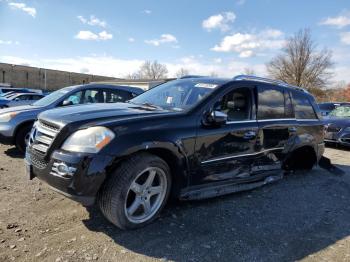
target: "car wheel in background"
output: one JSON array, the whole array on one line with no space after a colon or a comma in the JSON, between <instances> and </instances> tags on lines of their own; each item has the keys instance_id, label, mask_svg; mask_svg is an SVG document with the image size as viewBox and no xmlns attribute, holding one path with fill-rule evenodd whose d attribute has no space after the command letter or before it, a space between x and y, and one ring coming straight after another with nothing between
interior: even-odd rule
<instances>
[{"instance_id":1,"label":"car wheel in background","mask_svg":"<svg viewBox=\"0 0 350 262\"><path fill-rule=\"evenodd\" d=\"M32 128L33 124L28 124L19 128L15 138L15 144L17 149L22 153L24 153L26 149L27 142L29 139L30 132Z\"/></svg>"},{"instance_id":2,"label":"car wheel in background","mask_svg":"<svg viewBox=\"0 0 350 262\"><path fill-rule=\"evenodd\" d=\"M105 182L99 194L98 200L101 211L107 219L115 225L122 229L133 229L141 227L153 221L159 214L163 208L169 196L171 185L171 177L169 167L165 161L158 157L147 153L141 153L133 156L129 159L121 163L121 164Z\"/></svg>"}]
</instances>

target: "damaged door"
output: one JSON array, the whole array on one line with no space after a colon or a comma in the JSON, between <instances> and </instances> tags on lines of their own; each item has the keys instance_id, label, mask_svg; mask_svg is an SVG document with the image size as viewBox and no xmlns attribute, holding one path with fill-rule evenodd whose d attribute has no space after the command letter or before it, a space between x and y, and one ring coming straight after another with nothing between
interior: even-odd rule
<instances>
[{"instance_id":1,"label":"damaged door","mask_svg":"<svg viewBox=\"0 0 350 262\"><path fill-rule=\"evenodd\" d=\"M215 103L214 107L211 111L221 112L227 116L227 121L223 124L219 126L205 126L201 125L198 130L195 149L199 166L193 174L191 184L196 185L212 183L229 180L236 178L248 177L250 172L250 167L255 156L255 147L258 129L257 123L255 117L255 105L253 91L253 87L236 87L224 95Z\"/></svg>"},{"instance_id":2,"label":"damaged door","mask_svg":"<svg viewBox=\"0 0 350 262\"><path fill-rule=\"evenodd\" d=\"M292 147L297 131L298 126L294 114L291 96L288 90L284 90L278 86L266 85L260 85L258 88L258 102L257 115L259 131L258 134L257 147L259 148L257 157L252 168L252 173L258 173L270 171L277 173L281 171L282 163L285 153Z\"/></svg>"}]
</instances>

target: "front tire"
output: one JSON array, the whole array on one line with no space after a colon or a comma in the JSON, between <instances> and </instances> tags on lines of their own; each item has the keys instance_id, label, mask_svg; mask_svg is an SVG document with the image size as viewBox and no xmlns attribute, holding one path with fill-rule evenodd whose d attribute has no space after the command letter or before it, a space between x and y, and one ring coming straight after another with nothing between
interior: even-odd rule
<instances>
[{"instance_id":1,"label":"front tire","mask_svg":"<svg viewBox=\"0 0 350 262\"><path fill-rule=\"evenodd\" d=\"M101 211L108 220L121 229L133 229L138 228L150 223L155 220L165 205L170 193L171 185L171 180L170 169L166 162L157 156L145 153L135 155L121 163L121 165L111 174L104 184L99 194L98 201Z\"/></svg>"},{"instance_id":2,"label":"front tire","mask_svg":"<svg viewBox=\"0 0 350 262\"><path fill-rule=\"evenodd\" d=\"M26 149L27 143L27 139L28 141L29 137L33 124L27 124L27 125L20 127L20 128L16 135L15 140L15 145L18 150L23 154L24 154Z\"/></svg>"}]
</instances>

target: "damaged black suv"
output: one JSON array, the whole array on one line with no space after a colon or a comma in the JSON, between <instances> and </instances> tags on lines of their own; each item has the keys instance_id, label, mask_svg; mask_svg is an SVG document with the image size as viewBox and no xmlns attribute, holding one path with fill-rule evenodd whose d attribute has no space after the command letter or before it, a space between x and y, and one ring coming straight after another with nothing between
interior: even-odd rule
<instances>
[{"instance_id":1,"label":"damaged black suv","mask_svg":"<svg viewBox=\"0 0 350 262\"><path fill-rule=\"evenodd\" d=\"M170 197L181 199L201 199L255 188L281 179L285 170L310 169L318 162L324 151L324 130L319 110L313 97L301 88L288 85L282 82L250 76L238 76L232 79L201 77L187 77L162 84L125 103L109 104L96 104L50 110L40 115L32 130L26 154L26 169L30 179L36 177L46 182L55 190L87 206L97 202L102 212L109 221L123 229L137 228L151 222L156 218Z\"/></svg>"}]
</instances>

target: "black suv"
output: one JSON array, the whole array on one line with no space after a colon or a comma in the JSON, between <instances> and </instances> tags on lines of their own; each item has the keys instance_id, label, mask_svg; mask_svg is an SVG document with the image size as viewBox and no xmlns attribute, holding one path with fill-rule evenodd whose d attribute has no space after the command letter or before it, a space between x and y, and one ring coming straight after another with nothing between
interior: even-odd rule
<instances>
[{"instance_id":1,"label":"black suv","mask_svg":"<svg viewBox=\"0 0 350 262\"><path fill-rule=\"evenodd\" d=\"M202 77L180 79L162 84L125 103L90 105L49 110L41 114L32 131L26 156L26 169L30 179L36 177L45 181L57 191L85 205L91 205L96 201L106 218L119 227L125 229L140 227L155 219L164 206L169 196L182 199L201 199L254 188L281 179L285 170L310 169L317 163L324 151L324 130L319 111L314 99L309 93L298 87L290 86L282 82L250 76L238 76L232 79Z\"/></svg>"}]
</instances>

